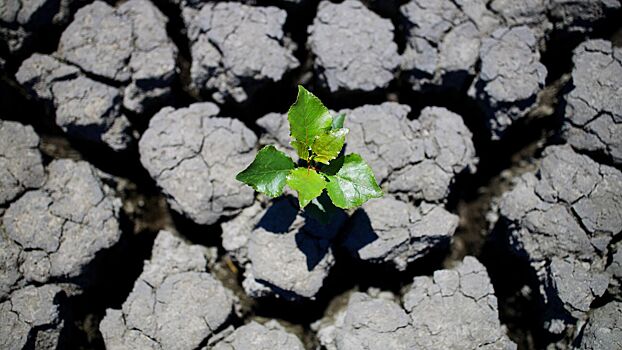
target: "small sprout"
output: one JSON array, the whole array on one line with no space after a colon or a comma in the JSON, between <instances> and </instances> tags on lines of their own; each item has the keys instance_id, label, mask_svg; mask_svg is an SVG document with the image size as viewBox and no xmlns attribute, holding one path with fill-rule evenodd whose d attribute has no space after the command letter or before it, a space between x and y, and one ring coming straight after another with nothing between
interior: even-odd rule
<instances>
[{"instance_id":1,"label":"small sprout","mask_svg":"<svg viewBox=\"0 0 622 350\"><path fill-rule=\"evenodd\" d=\"M344 209L359 207L369 199L382 197L383 192L377 183L371 168L358 154L341 155L349 129L343 127L345 118L344 113L334 117L317 97L299 85L297 100L288 110L288 119L290 127L291 144L305 166L297 167L291 158L271 145L266 146L259 151L254 161L244 170L237 175L236 179L271 197L276 197L282 194L286 184L298 193L299 204L301 209L311 203L311 214L334 212L334 206ZM332 202L326 200L324 189Z\"/></svg>"}]
</instances>

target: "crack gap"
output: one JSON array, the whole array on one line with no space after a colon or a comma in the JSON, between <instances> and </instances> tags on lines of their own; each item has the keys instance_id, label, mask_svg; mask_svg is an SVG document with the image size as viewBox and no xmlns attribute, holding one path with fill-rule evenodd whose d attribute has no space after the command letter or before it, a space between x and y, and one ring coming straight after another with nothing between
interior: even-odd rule
<instances>
[{"instance_id":1,"label":"crack gap","mask_svg":"<svg viewBox=\"0 0 622 350\"><path fill-rule=\"evenodd\" d=\"M191 84L190 71L192 60L190 42L187 36L187 29L184 22L182 14L181 7L172 1L162 0L154 0L153 3L164 15L167 19L166 30L169 37L177 48L178 52L176 64L178 71L172 84L171 83L172 96L170 105L175 108L185 107L193 103L198 101L200 96L190 88Z\"/></svg>"},{"instance_id":2,"label":"crack gap","mask_svg":"<svg viewBox=\"0 0 622 350\"><path fill-rule=\"evenodd\" d=\"M572 52L578 45L587 40L600 38L616 42L621 37L620 24L619 20L622 16L622 9L610 14L607 18L599 21L593 25L593 30L588 33L571 32L557 29L548 35L545 45L545 49L542 53L541 58L541 62L546 66L548 73L545 85L549 85L553 82L559 79L567 72L572 72L573 65L572 60Z\"/></svg>"},{"instance_id":3,"label":"crack gap","mask_svg":"<svg viewBox=\"0 0 622 350\"><path fill-rule=\"evenodd\" d=\"M297 45L293 53L300 64L297 68L286 72L280 80L275 82L269 80L257 82L242 80L240 85L245 87L249 96L248 100L240 104L228 100L220 106L221 111L220 115L239 119L257 135L262 135L262 128L255 124L256 120L271 112L286 113L290 106L296 98L298 84L302 84L309 88L308 78L312 69L312 60L306 46L307 38L307 27L312 23L317 11L317 1L303 1L298 4L291 4L276 0L265 0L256 4L252 0L250 4L258 6L273 6L287 11L287 17L283 29L285 42L290 40ZM248 88L254 85L258 88Z\"/></svg>"},{"instance_id":4,"label":"crack gap","mask_svg":"<svg viewBox=\"0 0 622 350\"><path fill-rule=\"evenodd\" d=\"M497 223L483 248L479 260L485 265L493 285L498 302L499 317L502 324L506 326L508 335L517 344L519 349L541 349L560 340L564 335L556 336L545 331L543 325L545 314L543 316L544 302L539 293L540 283L535 269L526 261L510 249L509 235L510 223L503 220ZM513 271L509 275L507 271ZM551 299L549 303L555 303Z\"/></svg>"},{"instance_id":5,"label":"crack gap","mask_svg":"<svg viewBox=\"0 0 622 350\"><path fill-rule=\"evenodd\" d=\"M391 21L394 27L394 41L398 47L398 54L403 54L407 44L406 34L408 33L407 21L402 16L400 12L400 7L410 1L407 0L363 0L362 2L371 10L382 17Z\"/></svg>"},{"instance_id":6,"label":"crack gap","mask_svg":"<svg viewBox=\"0 0 622 350\"><path fill-rule=\"evenodd\" d=\"M144 260L149 259L156 233L147 231L132 235L133 228L129 219L123 215L120 223L124 229L120 241L113 247L97 253L96 257L90 265L86 274L89 279L88 285L84 293L68 299L67 306L72 310L64 331L68 348L74 348L85 347L93 349L101 349L105 348L102 336L99 330L99 324L103 318L108 308L119 309L130 293L138 276L142 273ZM120 260L118 256L126 257Z\"/></svg>"}]
</instances>

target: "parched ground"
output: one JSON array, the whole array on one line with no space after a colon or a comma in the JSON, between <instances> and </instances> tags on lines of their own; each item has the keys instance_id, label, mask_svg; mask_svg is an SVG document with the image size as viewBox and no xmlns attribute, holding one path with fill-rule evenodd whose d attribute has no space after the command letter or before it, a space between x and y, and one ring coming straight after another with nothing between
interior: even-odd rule
<instances>
[{"instance_id":1,"label":"parched ground","mask_svg":"<svg viewBox=\"0 0 622 350\"><path fill-rule=\"evenodd\" d=\"M0 12L0 349L358 350L465 349L622 349L622 3L618 0L344 0L238 0L225 1L167 0L86 1L70 0L2 0ZM268 143L291 155L286 109L294 102L299 83L321 98L332 112L346 114L347 151L361 154L371 166L385 195L353 211L339 211L330 223L320 223L301 212L291 193L270 200L234 179Z\"/></svg>"}]
</instances>

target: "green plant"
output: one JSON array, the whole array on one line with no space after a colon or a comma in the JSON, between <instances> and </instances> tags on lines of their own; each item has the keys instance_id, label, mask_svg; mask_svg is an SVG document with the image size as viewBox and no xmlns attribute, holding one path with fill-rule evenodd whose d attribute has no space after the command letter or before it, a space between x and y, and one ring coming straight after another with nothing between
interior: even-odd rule
<instances>
[{"instance_id":1,"label":"green plant","mask_svg":"<svg viewBox=\"0 0 622 350\"><path fill-rule=\"evenodd\" d=\"M349 130L343 127L345 118L343 114L333 117L328 110L319 99L303 87L299 85L297 99L288 112L288 119L290 127L291 144L300 158L301 166L297 167L291 158L271 145L266 146L259 151L254 161L244 170L237 175L236 179L271 197L276 197L282 194L286 184L298 193L300 208L304 208L310 203L315 204L311 214L317 211L326 213L330 211L330 201L336 206L343 209L358 207L370 199L381 197L383 193L376 181L371 167L357 154L340 155ZM331 201L319 197L325 190Z\"/></svg>"}]
</instances>

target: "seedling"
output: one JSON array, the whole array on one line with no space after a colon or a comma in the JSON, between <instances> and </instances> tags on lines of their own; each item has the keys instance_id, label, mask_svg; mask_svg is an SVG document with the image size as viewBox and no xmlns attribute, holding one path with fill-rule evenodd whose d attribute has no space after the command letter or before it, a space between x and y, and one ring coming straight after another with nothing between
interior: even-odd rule
<instances>
[{"instance_id":1,"label":"seedling","mask_svg":"<svg viewBox=\"0 0 622 350\"><path fill-rule=\"evenodd\" d=\"M320 197L325 190L334 206L344 209L348 209L360 206L369 199L381 197L383 193L377 183L371 168L358 154L340 155L345 143L346 136L349 131L344 125L345 115L331 116L329 111L318 98L301 86L299 86L297 99L288 112L288 119L290 127L291 144L300 159L298 168L291 158L271 145L266 146L259 151L254 161L244 170L237 175L236 179L271 197L281 196L286 184L298 193L298 199L301 210L313 201L313 209L311 213L318 211L326 213L330 210L331 203L325 200L325 196Z\"/></svg>"}]
</instances>

